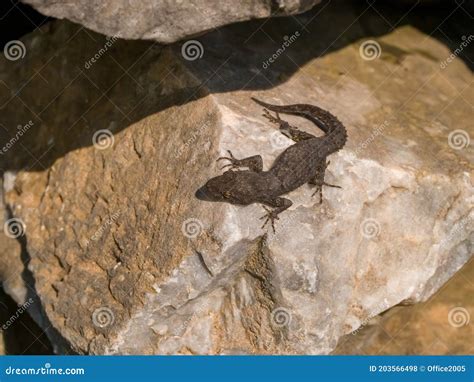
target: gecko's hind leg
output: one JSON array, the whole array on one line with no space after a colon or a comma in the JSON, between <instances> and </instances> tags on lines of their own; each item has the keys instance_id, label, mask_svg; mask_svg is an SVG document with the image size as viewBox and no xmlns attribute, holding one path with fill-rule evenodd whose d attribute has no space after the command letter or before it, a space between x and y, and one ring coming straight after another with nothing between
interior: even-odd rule
<instances>
[{"instance_id":1,"label":"gecko's hind leg","mask_svg":"<svg viewBox=\"0 0 474 382\"><path fill-rule=\"evenodd\" d=\"M257 172L261 172L263 169L263 161L261 155L256 155L242 159L235 158L231 151L227 150L229 157L220 157L216 161L227 160L231 162L225 165L221 169L227 168L234 169L238 169L243 167L247 167L250 171Z\"/></svg>"},{"instance_id":2,"label":"gecko's hind leg","mask_svg":"<svg viewBox=\"0 0 474 382\"><path fill-rule=\"evenodd\" d=\"M309 185L316 186L316 188L313 194L311 195L313 196L317 193L319 193L319 204L323 203L322 202L322 187L325 186L336 188L342 188L341 186L329 184L324 181L325 172L327 167L330 163L330 161L325 161L318 167L317 172L317 173L308 183Z\"/></svg>"},{"instance_id":3,"label":"gecko's hind leg","mask_svg":"<svg viewBox=\"0 0 474 382\"><path fill-rule=\"evenodd\" d=\"M279 125L280 132L289 138L296 142L309 139L315 138L315 136L306 132L300 130L296 127L292 126L286 121L282 120L279 115L279 113L275 112L276 116L273 116L267 109L263 109L263 114L261 114L271 122Z\"/></svg>"},{"instance_id":4,"label":"gecko's hind leg","mask_svg":"<svg viewBox=\"0 0 474 382\"><path fill-rule=\"evenodd\" d=\"M274 222L279 219L278 215L292 205L292 201L288 199L279 197L275 197L275 198L262 201L267 205L274 208L273 210L268 208L264 206L263 207L267 213L260 218L265 220L261 228L263 229L269 221L275 234L275 229Z\"/></svg>"}]
</instances>

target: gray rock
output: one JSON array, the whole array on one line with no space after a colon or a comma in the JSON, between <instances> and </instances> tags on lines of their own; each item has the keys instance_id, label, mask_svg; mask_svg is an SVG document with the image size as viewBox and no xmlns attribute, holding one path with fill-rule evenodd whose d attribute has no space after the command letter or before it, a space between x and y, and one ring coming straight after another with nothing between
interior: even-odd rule
<instances>
[{"instance_id":1,"label":"gray rock","mask_svg":"<svg viewBox=\"0 0 474 382\"><path fill-rule=\"evenodd\" d=\"M232 0L217 1L207 0L175 1L164 1L156 0L144 2L131 2L127 0L90 1L70 2L60 2L48 0L22 0L26 3L31 5L43 14L57 18L65 18L98 32L111 36L129 39L152 39L162 43L170 43L214 29L227 24L265 17L290 15L304 12L322 0L270 0L246 1L237 3Z\"/></svg>"}]
</instances>

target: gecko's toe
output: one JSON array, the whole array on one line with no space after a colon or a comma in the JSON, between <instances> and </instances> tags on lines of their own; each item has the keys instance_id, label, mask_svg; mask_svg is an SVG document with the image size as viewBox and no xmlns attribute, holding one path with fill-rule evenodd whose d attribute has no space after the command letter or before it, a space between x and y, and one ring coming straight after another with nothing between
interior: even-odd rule
<instances>
[{"instance_id":1,"label":"gecko's toe","mask_svg":"<svg viewBox=\"0 0 474 382\"><path fill-rule=\"evenodd\" d=\"M235 166L231 163L226 165L225 165L220 168L220 170L222 170L229 167L233 168Z\"/></svg>"},{"instance_id":2,"label":"gecko's toe","mask_svg":"<svg viewBox=\"0 0 474 382\"><path fill-rule=\"evenodd\" d=\"M232 158L226 157L220 157L216 159L216 163L217 162L221 160L232 160Z\"/></svg>"},{"instance_id":3,"label":"gecko's toe","mask_svg":"<svg viewBox=\"0 0 474 382\"><path fill-rule=\"evenodd\" d=\"M342 189L342 187L337 185L327 184L329 183L324 182L323 185L330 187Z\"/></svg>"},{"instance_id":4,"label":"gecko's toe","mask_svg":"<svg viewBox=\"0 0 474 382\"><path fill-rule=\"evenodd\" d=\"M279 216L274 211L269 208L265 207L267 206L262 206L265 210L267 213L259 218L260 220L265 219L265 220L261 228L262 229L269 223L271 224L273 232L273 233L277 232L275 230L275 221L278 220L279 220Z\"/></svg>"}]
</instances>

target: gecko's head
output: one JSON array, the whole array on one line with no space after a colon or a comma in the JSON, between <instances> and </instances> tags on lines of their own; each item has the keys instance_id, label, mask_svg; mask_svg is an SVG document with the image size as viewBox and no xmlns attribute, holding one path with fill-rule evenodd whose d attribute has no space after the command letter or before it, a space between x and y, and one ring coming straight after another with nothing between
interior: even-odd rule
<instances>
[{"instance_id":1,"label":"gecko's head","mask_svg":"<svg viewBox=\"0 0 474 382\"><path fill-rule=\"evenodd\" d=\"M212 178L203 186L196 191L195 195L199 200L216 202L223 201L228 202L232 202L233 196L233 191L236 191L236 183L235 185L236 172L230 170L219 176Z\"/></svg>"}]
</instances>

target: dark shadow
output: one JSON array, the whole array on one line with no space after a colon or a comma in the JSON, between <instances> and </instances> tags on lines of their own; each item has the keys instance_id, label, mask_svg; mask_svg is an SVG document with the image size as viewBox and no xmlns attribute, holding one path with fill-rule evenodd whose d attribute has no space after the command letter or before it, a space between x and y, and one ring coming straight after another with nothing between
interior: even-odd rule
<instances>
[{"instance_id":1,"label":"dark shadow","mask_svg":"<svg viewBox=\"0 0 474 382\"><path fill-rule=\"evenodd\" d=\"M205 49L204 58L188 64L202 73L204 78L211 78L207 85L211 92L228 92L242 89L251 90L267 89L278 85L288 79L307 62L343 48L356 41L380 37L387 34L400 27L409 25L441 41L453 51L472 33L472 19L473 11L452 1L426 1L423 6L417 1L408 1L390 5L382 1L341 1L333 0L324 2L312 10L296 17L278 18L232 25L207 35L200 39ZM294 35L297 30L302 35L273 63L268 63L268 59L280 48L285 38ZM474 48L468 46L458 56L474 71ZM409 53L388 45L382 46L382 51L401 59ZM448 57L433 57L420 46L417 51L424 53L426 57L438 62ZM205 56L214 58L205 60ZM266 62L268 67L264 68Z\"/></svg>"},{"instance_id":2,"label":"dark shadow","mask_svg":"<svg viewBox=\"0 0 474 382\"><path fill-rule=\"evenodd\" d=\"M53 354L52 347L46 335L28 313L28 306L23 308L19 306L4 292L3 288L0 288L0 318L1 332L3 344L3 354L8 355L44 355Z\"/></svg>"},{"instance_id":3,"label":"dark shadow","mask_svg":"<svg viewBox=\"0 0 474 382\"><path fill-rule=\"evenodd\" d=\"M170 107L190 102L212 92L228 92L243 89L251 90L268 89L286 81L308 61L342 48L356 41L384 35L401 26L410 25L440 40L454 51L462 41L462 36L469 36L472 7L459 1L424 1L422 5L409 1L393 6L381 1L367 2L323 1L310 11L295 17L285 17L251 21L227 26L209 33L198 38L204 48L203 56L200 60L176 62L163 57L163 49L158 43L144 41L111 40L69 22L49 23L35 34L51 34L44 38L27 36L24 40L26 51L25 57L15 61L5 61L2 66L4 73L0 75L0 148L10 146L0 154L0 171L24 169L34 171L43 170L70 151L83 147L91 146L94 133L101 129L109 129L115 134L142 118ZM279 58L264 69L264 64L288 38L297 33L301 34ZM195 86L186 86L180 68L184 63L198 80ZM459 56L472 70L474 61L472 49L464 49ZM396 57L408 53L384 44L383 49ZM432 57L427 51L425 56L434 61L442 61L445 57ZM181 43L174 45L175 52L179 55Z\"/></svg>"},{"instance_id":4,"label":"dark shadow","mask_svg":"<svg viewBox=\"0 0 474 382\"><path fill-rule=\"evenodd\" d=\"M0 2L0 23L1 27L0 40L0 46L3 48L6 43L12 40L19 39L26 34L30 33L39 27L52 20L52 18L43 15L33 9L32 7L22 3L18 0L4 0Z\"/></svg>"}]
</instances>

